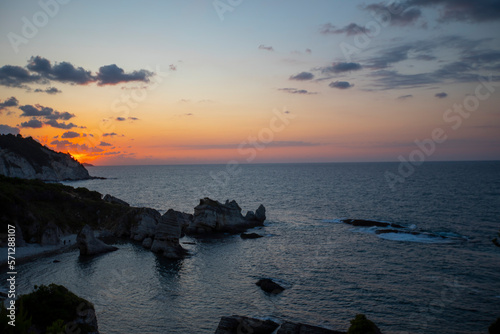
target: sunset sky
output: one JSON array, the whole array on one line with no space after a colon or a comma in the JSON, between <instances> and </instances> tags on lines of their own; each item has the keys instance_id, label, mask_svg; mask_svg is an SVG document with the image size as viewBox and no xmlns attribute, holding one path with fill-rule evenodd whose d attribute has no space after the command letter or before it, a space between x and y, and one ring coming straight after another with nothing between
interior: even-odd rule
<instances>
[{"instance_id":1,"label":"sunset sky","mask_svg":"<svg viewBox=\"0 0 500 334\"><path fill-rule=\"evenodd\" d=\"M241 163L288 162L396 161L415 157L415 150L423 151L426 160L499 160L500 153L500 1L437 0L365 1L318 0L314 1L240 0L132 1L0 0L0 132L30 136L53 149L70 153L81 161L101 165L144 164L221 163L233 160Z\"/></svg>"}]
</instances>

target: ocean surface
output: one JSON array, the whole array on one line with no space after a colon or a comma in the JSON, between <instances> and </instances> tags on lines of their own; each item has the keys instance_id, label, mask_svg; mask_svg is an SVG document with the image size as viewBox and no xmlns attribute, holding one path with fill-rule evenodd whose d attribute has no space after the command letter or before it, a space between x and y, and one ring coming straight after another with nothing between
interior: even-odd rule
<instances>
[{"instance_id":1,"label":"ocean surface","mask_svg":"<svg viewBox=\"0 0 500 334\"><path fill-rule=\"evenodd\" d=\"M65 183L77 187L84 187L121 198L134 206L152 207L163 213L170 208L192 213L200 198L207 196L220 201L236 200L245 212L264 204L267 210L266 227L254 230L266 237L253 240L243 240L237 235L228 235L222 238L198 240L186 237L181 240L190 253L184 260L170 262L133 243L118 244L119 251L84 260L74 251L18 266L18 292L29 293L35 284L59 283L95 304L100 333L214 333L221 316L236 314L273 320L303 322L339 330L347 330L350 321L358 313L363 313L377 324L384 333L487 333L487 328L500 314L500 249L491 242L500 228L500 162L425 162L391 190L385 176L387 171L397 174L399 164L394 163L282 164L228 166L224 165L88 167L91 175L108 179ZM340 222L341 218L368 219L402 224L408 233L376 234L376 228L354 227ZM288 289L272 297L254 285L258 278L271 277ZM56 257L61 263L51 263Z\"/></svg>"}]
</instances>

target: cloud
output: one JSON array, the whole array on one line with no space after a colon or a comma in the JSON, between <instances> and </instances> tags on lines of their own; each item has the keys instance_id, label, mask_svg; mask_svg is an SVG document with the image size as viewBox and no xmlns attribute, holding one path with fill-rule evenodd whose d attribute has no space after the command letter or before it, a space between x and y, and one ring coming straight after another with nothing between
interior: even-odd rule
<instances>
[{"instance_id":1,"label":"cloud","mask_svg":"<svg viewBox=\"0 0 500 334\"><path fill-rule=\"evenodd\" d=\"M145 70L134 71L130 73L126 73L122 68L119 68L116 64L109 65L100 67L99 71L97 74L98 85L114 85L125 82L136 81L149 82L149 78L154 74L152 72Z\"/></svg>"},{"instance_id":2,"label":"cloud","mask_svg":"<svg viewBox=\"0 0 500 334\"><path fill-rule=\"evenodd\" d=\"M398 97L397 99L400 100L405 100L413 97L413 95L409 94L407 95L403 95Z\"/></svg>"},{"instance_id":3,"label":"cloud","mask_svg":"<svg viewBox=\"0 0 500 334\"><path fill-rule=\"evenodd\" d=\"M340 63L335 63L331 66L319 68L323 73L340 73L345 72L354 71L362 69L362 68L361 64L352 62L338 62Z\"/></svg>"},{"instance_id":4,"label":"cloud","mask_svg":"<svg viewBox=\"0 0 500 334\"><path fill-rule=\"evenodd\" d=\"M284 91L292 94L296 94L313 95L318 93L316 92L310 92L306 90L302 89L290 88L279 88L278 90Z\"/></svg>"},{"instance_id":5,"label":"cloud","mask_svg":"<svg viewBox=\"0 0 500 334\"><path fill-rule=\"evenodd\" d=\"M63 92L55 87L49 87L44 90L42 89L38 89L38 88L33 91L36 92L42 92L53 95L59 93Z\"/></svg>"},{"instance_id":6,"label":"cloud","mask_svg":"<svg viewBox=\"0 0 500 334\"><path fill-rule=\"evenodd\" d=\"M61 135L61 138L64 139L69 139L76 138L80 137L80 134L72 131L68 131L62 134L64 135Z\"/></svg>"},{"instance_id":7,"label":"cloud","mask_svg":"<svg viewBox=\"0 0 500 334\"><path fill-rule=\"evenodd\" d=\"M62 112L56 111L52 108L39 105L25 105L18 108L24 112L19 116L24 117L42 117L46 119L53 120L68 120L76 116L68 112Z\"/></svg>"},{"instance_id":8,"label":"cloud","mask_svg":"<svg viewBox=\"0 0 500 334\"><path fill-rule=\"evenodd\" d=\"M32 74L24 68L19 66L5 65L0 68L0 85L11 87L16 87L20 88L22 87L27 88L26 84L31 83L42 83L43 81L41 75Z\"/></svg>"},{"instance_id":9,"label":"cloud","mask_svg":"<svg viewBox=\"0 0 500 334\"><path fill-rule=\"evenodd\" d=\"M274 51L274 50L272 46L266 46L262 44L257 48L261 50Z\"/></svg>"},{"instance_id":10,"label":"cloud","mask_svg":"<svg viewBox=\"0 0 500 334\"><path fill-rule=\"evenodd\" d=\"M36 118L32 118L32 119L26 122L21 123L20 127L25 128L41 128L43 125L43 123L37 119Z\"/></svg>"},{"instance_id":11,"label":"cloud","mask_svg":"<svg viewBox=\"0 0 500 334\"><path fill-rule=\"evenodd\" d=\"M473 1L467 0L407 0L403 5L407 7L412 6L419 6L424 7L439 6L441 7L439 20L442 22L461 21L475 23L499 20L500 18L500 2L496 0L477 0Z\"/></svg>"},{"instance_id":12,"label":"cloud","mask_svg":"<svg viewBox=\"0 0 500 334\"><path fill-rule=\"evenodd\" d=\"M169 68L171 71L176 71L177 70L177 66L173 65L175 64L171 64L170 63Z\"/></svg>"},{"instance_id":13,"label":"cloud","mask_svg":"<svg viewBox=\"0 0 500 334\"><path fill-rule=\"evenodd\" d=\"M305 53L310 54L312 53L312 50L308 48L305 50Z\"/></svg>"},{"instance_id":14,"label":"cloud","mask_svg":"<svg viewBox=\"0 0 500 334\"><path fill-rule=\"evenodd\" d=\"M334 82L331 82L328 87L340 89L345 89L352 88L354 85L346 81L338 81Z\"/></svg>"},{"instance_id":15,"label":"cloud","mask_svg":"<svg viewBox=\"0 0 500 334\"><path fill-rule=\"evenodd\" d=\"M114 146L112 144L104 142L105 141L101 141L99 145L97 146L104 146L102 147L107 146Z\"/></svg>"},{"instance_id":16,"label":"cloud","mask_svg":"<svg viewBox=\"0 0 500 334\"><path fill-rule=\"evenodd\" d=\"M439 93L437 93L436 92L435 97L442 99L447 97L448 95L447 93L443 92Z\"/></svg>"},{"instance_id":17,"label":"cloud","mask_svg":"<svg viewBox=\"0 0 500 334\"><path fill-rule=\"evenodd\" d=\"M296 80L301 81L310 80L314 78L314 74L313 74L309 72L302 72L298 74L290 76L289 80Z\"/></svg>"},{"instance_id":18,"label":"cloud","mask_svg":"<svg viewBox=\"0 0 500 334\"><path fill-rule=\"evenodd\" d=\"M127 119L123 117L116 117L117 118L114 120L118 121L124 121Z\"/></svg>"},{"instance_id":19,"label":"cloud","mask_svg":"<svg viewBox=\"0 0 500 334\"><path fill-rule=\"evenodd\" d=\"M134 121L139 120L139 118L135 117L128 117L128 119Z\"/></svg>"},{"instance_id":20,"label":"cloud","mask_svg":"<svg viewBox=\"0 0 500 334\"><path fill-rule=\"evenodd\" d=\"M78 152L95 153L99 153L104 151L104 150L98 147L90 147L86 144L79 144L73 143L67 140L54 140L49 144L55 146L57 150L62 151L70 151L74 153Z\"/></svg>"},{"instance_id":21,"label":"cloud","mask_svg":"<svg viewBox=\"0 0 500 334\"><path fill-rule=\"evenodd\" d=\"M106 137L111 136L109 137L117 136L117 133L113 132L111 133L102 133L104 134L101 136Z\"/></svg>"},{"instance_id":22,"label":"cloud","mask_svg":"<svg viewBox=\"0 0 500 334\"><path fill-rule=\"evenodd\" d=\"M78 127L78 126L72 123L67 124L65 123L60 123L56 121L58 120L52 119L43 123L45 124L55 128L64 129L68 130L73 128Z\"/></svg>"},{"instance_id":23,"label":"cloud","mask_svg":"<svg viewBox=\"0 0 500 334\"><path fill-rule=\"evenodd\" d=\"M13 97L11 97L7 99L2 102L0 102L0 111L9 107L13 107L18 106L19 102L16 98L12 96Z\"/></svg>"},{"instance_id":24,"label":"cloud","mask_svg":"<svg viewBox=\"0 0 500 334\"><path fill-rule=\"evenodd\" d=\"M394 26L398 26L402 27L414 24L422 16L422 12L417 8L407 8L410 6L393 2L388 5L382 3L372 4L362 7L364 10L370 11L374 13L373 15L382 19L385 19L390 25Z\"/></svg>"},{"instance_id":25,"label":"cloud","mask_svg":"<svg viewBox=\"0 0 500 334\"><path fill-rule=\"evenodd\" d=\"M370 32L370 30L366 28L355 23L351 23L348 25L342 28L337 28L333 25L331 23L327 23L327 24L322 25L320 29L320 33L325 34L344 34L344 32L347 36L351 36L361 34L366 34Z\"/></svg>"},{"instance_id":26,"label":"cloud","mask_svg":"<svg viewBox=\"0 0 500 334\"><path fill-rule=\"evenodd\" d=\"M16 135L20 133L20 129L16 127L12 127L4 124L0 124L0 134L4 134L2 135L8 134L12 134Z\"/></svg>"}]
</instances>

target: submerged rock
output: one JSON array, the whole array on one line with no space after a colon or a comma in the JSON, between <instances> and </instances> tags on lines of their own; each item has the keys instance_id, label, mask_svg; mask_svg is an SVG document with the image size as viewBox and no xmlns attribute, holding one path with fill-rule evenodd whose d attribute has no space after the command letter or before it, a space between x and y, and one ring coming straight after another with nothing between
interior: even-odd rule
<instances>
[{"instance_id":1,"label":"submerged rock","mask_svg":"<svg viewBox=\"0 0 500 334\"><path fill-rule=\"evenodd\" d=\"M262 238L263 236L259 234L255 233L241 233L240 236L243 239L253 239Z\"/></svg>"},{"instance_id":2,"label":"submerged rock","mask_svg":"<svg viewBox=\"0 0 500 334\"><path fill-rule=\"evenodd\" d=\"M270 320L263 320L241 316L234 315L229 317L222 317L216 330L214 334L238 334L242 333L265 334L272 334L279 326L278 324Z\"/></svg>"},{"instance_id":3,"label":"submerged rock","mask_svg":"<svg viewBox=\"0 0 500 334\"><path fill-rule=\"evenodd\" d=\"M77 245L80 250L80 255L95 255L108 252L117 250L119 248L109 245L105 244L104 242L94 237L94 232L89 225L85 225L81 232L77 236Z\"/></svg>"},{"instance_id":4,"label":"submerged rock","mask_svg":"<svg viewBox=\"0 0 500 334\"><path fill-rule=\"evenodd\" d=\"M241 232L251 227L263 225L265 218L265 209L263 205L259 206L257 215L250 212L244 217L241 213L242 209L235 201L227 201L223 204L217 201L212 200L208 198L203 198L198 206L194 208L194 213L193 220L188 224L187 231L188 234L200 234L218 232L223 232L236 233Z\"/></svg>"},{"instance_id":5,"label":"submerged rock","mask_svg":"<svg viewBox=\"0 0 500 334\"><path fill-rule=\"evenodd\" d=\"M400 228L404 228L404 227L398 224L392 223L375 221L358 219L345 219L341 220L341 221L347 224L348 224L359 227L387 227Z\"/></svg>"},{"instance_id":6,"label":"submerged rock","mask_svg":"<svg viewBox=\"0 0 500 334\"><path fill-rule=\"evenodd\" d=\"M276 294L280 293L286 289L276 283L272 280L267 278L263 279L261 279L255 284L258 286L264 291L268 293L275 294Z\"/></svg>"}]
</instances>

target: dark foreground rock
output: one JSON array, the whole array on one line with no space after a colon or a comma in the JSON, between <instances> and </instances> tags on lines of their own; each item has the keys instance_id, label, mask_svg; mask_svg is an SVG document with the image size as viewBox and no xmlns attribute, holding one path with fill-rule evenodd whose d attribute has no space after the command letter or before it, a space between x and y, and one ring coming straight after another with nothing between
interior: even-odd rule
<instances>
[{"instance_id":1,"label":"dark foreground rock","mask_svg":"<svg viewBox=\"0 0 500 334\"><path fill-rule=\"evenodd\" d=\"M109 245L105 244L104 242L94 237L94 232L89 225L85 225L84 227L77 236L77 245L80 250L80 254L85 256L90 255L95 255L108 252L117 250L119 248Z\"/></svg>"},{"instance_id":2,"label":"dark foreground rock","mask_svg":"<svg viewBox=\"0 0 500 334\"><path fill-rule=\"evenodd\" d=\"M284 322L280 327L277 334L347 334L343 332L327 329L320 327L308 325L306 324L298 323Z\"/></svg>"},{"instance_id":3,"label":"dark foreground rock","mask_svg":"<svg viewBox=\"0 0 500 334\"><path fill-rule=\"evenodd\" d=\"M253 239L262 238L263 236L259 234L255 233L241 233L240 236L243 239Z\"/></svg>"},{"instance_id":4,"label":"dark foreground rock","mask_svg":"<svg viewBox=\"0 0 500 334\"><path fill-rule=\"evenodd\" d=\"M16 315L16 333L63 333L98 334L98 325L94 305L90 302L77 296L62 285L51 284L47 286L35 286L35 290L31 293L26 295L20 296L15 305L23 305ZM6 328L0 328L0 332L5 333L11 333Z\"/></svg>"},{"instance_id":5,"label":"dark foreground rock","mask_svg":"<svg viewBox=\"0 0 500 334\"><path fill-rule=\"evenodd\" d=\"M151 245L151 251L158 253L169 259L179 259L188 253L179 243L179 239L181 234L181 227L177 220L177 213L173 210L168 210L161 218L155 229L154 236L154 240Z\"/></svg>"},{"instance_id":6,"label":"dark foreground rock","mask_svg":"<svg viewBox=\"0 0 500 334\"><path fill-rule=\"evenodd\" d=\"M201 234L226 232L231 233L240 233L251 227L262 226L266 218L264 205L260 205L256 212L249 211L246 216L242 215L240 206L234 201L227 201L223 204L208 198L201 199L199 205L194 208L193 220L189 224L186 231L187 234Z\"/></svg>"},{"instance_id":7,"label":"dark foreground rock","mask_svg":"<svg viewBox=\"0 0 500 334\"><path fill-rule=\"evenodd\" d=\"M383 222L367 220L357 219L345 219L341 220L341 221L347 224L348 224L359 227L384 227L401 228L405 228L399 224Z\"/></svg>"},{"instance_id":8,"label":"dark foreground rock","mask_svg":"<svg viewBox=\"0 0 500 334\"><path fill-rule=\"evenodd\" d=\"M263 278L265 279L261 279L255 284L258 286L264 291L268 293L275 294L276 294L280 293L286 289L276 283L272 280L267 278Z\"/></svg>"},{"instance_id":9,"label":"dark foreground rock","mask_svg":"<svg viewBox=\"0 0 500 334\"><path fill-rule=\"evenodd\" d=\"M278 324L270 320L263 320L251 318L235 315L228 317L222 317L216 330L215 334L240 334L244 333L261 334L272 334L279 326Z\"/></svg>"},{"instance_id":10,"label":"dark foreground rock","mask_svg":"<svg viewBox=\"0 0 500 334\"><path fill-rule=\"evenodd\" d=\"M0 135L0 174L10 177L16 177L28 179L37 179L49 181L76 180L82 180L91 178L85 167L76 160L70 154L56 152L42 145L30 137L24 138L20 135L16 136L10 134L6 135Z\"/></svg>"}]
</instances>

